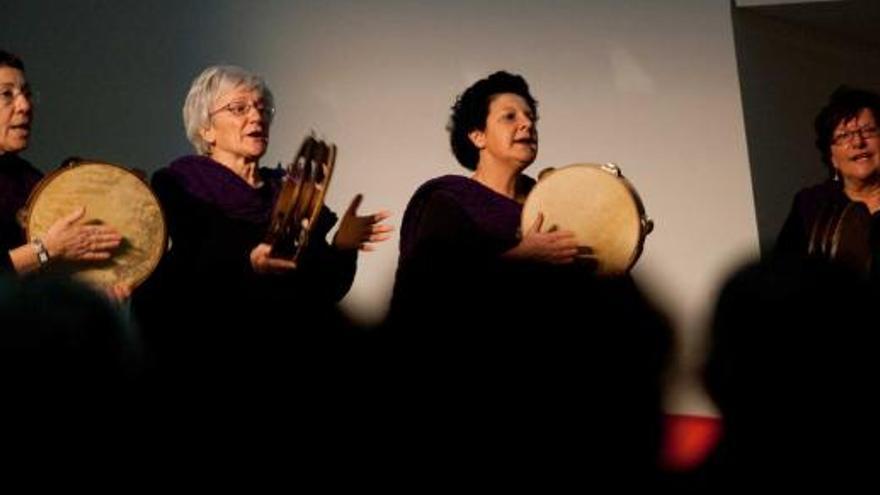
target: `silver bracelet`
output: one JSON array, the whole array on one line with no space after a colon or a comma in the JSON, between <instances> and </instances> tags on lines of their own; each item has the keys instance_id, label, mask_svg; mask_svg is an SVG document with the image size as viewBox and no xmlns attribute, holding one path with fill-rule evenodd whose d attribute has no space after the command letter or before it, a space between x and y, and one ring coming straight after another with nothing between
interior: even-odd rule
<instances>
[{"instance_id":1,"label":"silver bracelet","mask_svg":"<svg viewBox=\"0 0 880 495\"><path fill-rule=\"evenodd\" d=\"M41 239L37 238L34 238L31 243L34 248L39 264L41 267L49 262L49 253Z\"/></svg>"}]
</instances>

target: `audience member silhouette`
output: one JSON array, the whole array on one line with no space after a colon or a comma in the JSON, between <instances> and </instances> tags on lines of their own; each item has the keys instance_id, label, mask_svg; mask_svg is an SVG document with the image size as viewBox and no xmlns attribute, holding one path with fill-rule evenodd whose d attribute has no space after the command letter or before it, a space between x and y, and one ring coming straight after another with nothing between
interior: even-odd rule
<instances>
[{"instance_id":1,"label":"audience member silhouette","mask_svg":"<svg viewBox=\"0 0 880 495\"><path fill-rule=\"evenodd\" d=\"M379 349L377 391L389 416L380 419L385 442L394 437L408 455L407 463L420 458L423 468L441 470L448 476L495 477L513 485L538 480L566 485L607 477L624 484L656 483L661 431L661 383L671 342L668 325L629 279L567 278L564 273L538 272L512 286L507 279L479 280L487 291L478 303L461 300L461 307L448 307L448 313L461 315L456 325L439 327L434 323L451 321L448 316L402 332L390 332L375 344Z\"/></svg>"},{"instance_id":2,"label":"audience member silhouette","mask_svg":"<svg viewBox=\"0 0 880 495\"><path fill-rule=\"evenodd\" d=\"M131 426L138 423L142 392L141 356L138 336L125 323L118 309L103 295L68 279L8 276L0 278L0 373L4 378L4 416L13 426L7 438L20 437L37 446L45 437L56 441L78 435L91 441L123 434L130 437L136 432Z\"/></svg>"},{"instance_id":3,"label":"audience member silhouette","mask_svg":"<svg viewBox=\"0 0 880 495\"><path fill-rule=\"evenodd\" d=\"M756 481L778 483L793 487L807 487L824 481L839 484L866 481L868 473L863 447L874 445L877 407L870 395L877 367L873 356L876 324L871 316L877 296L874 289L855 274L821 260L802 260L748 265L733 275L724 287L717 304L706 373L707 387L723 416L724 436L717 450L695 480L715 488L745 487Z\"/></svg>"}]
</instances>

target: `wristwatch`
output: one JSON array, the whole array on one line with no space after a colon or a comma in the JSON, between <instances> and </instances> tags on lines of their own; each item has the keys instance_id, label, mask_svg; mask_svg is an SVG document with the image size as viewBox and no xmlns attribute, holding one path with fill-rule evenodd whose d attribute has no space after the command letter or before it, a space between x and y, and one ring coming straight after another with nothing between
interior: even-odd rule
<instances>
[{"instance_id":1,"label":"wristwatch","mask_svg":"<svg viewBox=\"0 0 880 495\"><path fill-rule=\"evenodd\" d=\"M41 239L35 237L32 242L38 261L40 266L47 264L49 260L49 253Z\"/></svg>"}]
</instances>

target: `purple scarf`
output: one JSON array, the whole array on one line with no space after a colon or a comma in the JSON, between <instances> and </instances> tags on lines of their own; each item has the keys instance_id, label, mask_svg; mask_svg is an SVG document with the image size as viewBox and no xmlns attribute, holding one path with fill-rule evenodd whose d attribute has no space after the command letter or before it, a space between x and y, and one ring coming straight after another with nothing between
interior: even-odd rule
<instances>
[{"instance_id":1,"label":"purple scarf","mask_svg":"<svg viewBox=\"0 0 880 495\"><path fill-rule=\"evenodd\" d=\"M400 255L403 259L411 255L417 241L415 234L424 204L433 193L440 192L449 196L457 203L485 238L502 250L512 248L518 241L518 233L522 206L514 200L495 192L474 180L461 176L448 175L429 180L416 191L408 206L401 229Z\"/></svg>"},{"instance_id":2,"label":"purple scarf","mask_svg":"<svg viewBox=\"0 0 880 495\"><path fill-rule=\"evenodd\" d=\"M260 187L254 188L228 168L206 156L191 155L179 158L170 164L165 170L160 172L172 177L190 194L201 201L216 207L230 217L257 223L267 223L269 219L281 186L282 170L274 169L258 168L257 172L263 183Z\"/></svg>"}]
</instances>

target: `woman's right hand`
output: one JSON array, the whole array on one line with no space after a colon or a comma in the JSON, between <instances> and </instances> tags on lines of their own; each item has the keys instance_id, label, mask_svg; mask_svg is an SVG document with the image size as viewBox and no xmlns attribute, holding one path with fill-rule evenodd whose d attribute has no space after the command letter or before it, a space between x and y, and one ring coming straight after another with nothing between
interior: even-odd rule
<instances>
[{"instance_id":1,"label":"woman's right hand","mask_svg":"<svg viewBox=\"0 0 880 495\"><path fill-rule=\"evenodd\" d=\"M525 234L518 245L504 253L506 258L557 264L572 263L578 253L578 249L574 232L558 230L545 232L540 231L543 221L543 214L539 213L535 221Z\"/></svg>"},{"instance_id":2,"label":"woman's right hand","mask_svg":"<svg viewBox=\"0 0 880 495\"><path fill-rule=\"evenodd\" d=\"M283 273L296 268L298 266L292 261L280 258L275 258L270 256L272 246L267 243L260 243L250 252L250 260L253 271L259 274Z\"/></svg>"},{"instance_id":3,"label":"woman's right hand","mask_svg":"<svg viewBox=\"0 0 880 495\"><path fill-rule=\"evenodd\" d=\"M105 225L84 225L76 223L85 215L85 207L80 207L75 211L52 224L42 239L50 259L62 259L72 261L89 261L110 259L112 251L120 245L122 237L115 228Z\"/></svg>"}]
</instances>

